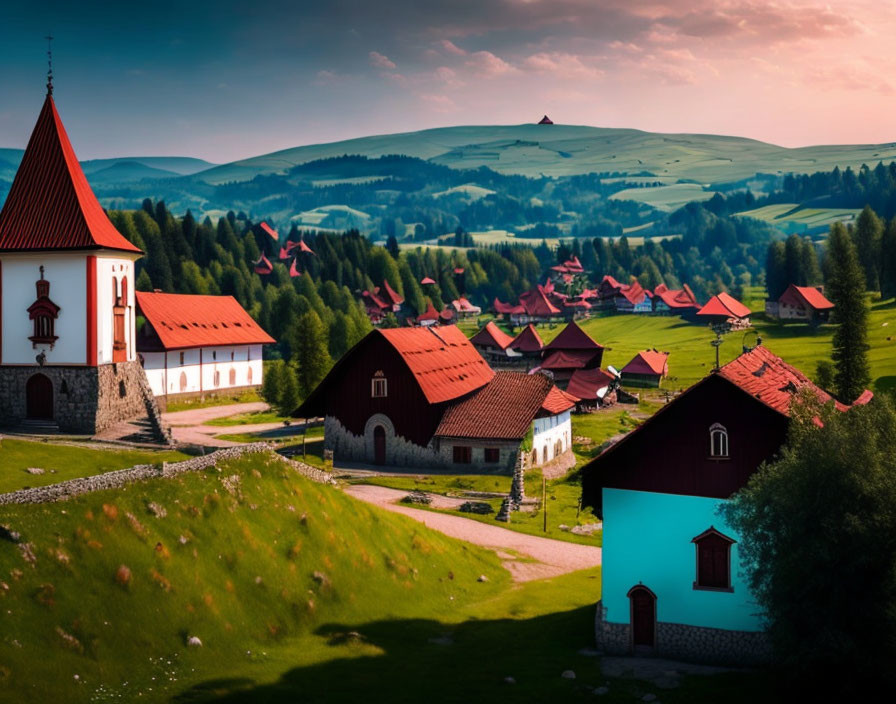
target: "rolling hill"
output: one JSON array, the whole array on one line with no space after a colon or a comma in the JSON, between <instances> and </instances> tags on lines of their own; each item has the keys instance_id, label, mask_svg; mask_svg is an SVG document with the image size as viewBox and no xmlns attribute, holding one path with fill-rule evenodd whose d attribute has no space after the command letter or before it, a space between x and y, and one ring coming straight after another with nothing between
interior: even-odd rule
<instances>
[{"instance_id":1,"label":"rolling hill","mask_svg":"<svg viewBox=\"0 0 896 704\"><path fill-rule=\"evenodd\" d=\"M795 148L786 148L750 139L715 135L650 133L637 130L565 125L524 125L509 126L463 126L431 129L416 132L373 136L323 144L302 146L217 166L194 175L195 179L211 184L250 180L258 175L284 173L294 166L315 160L355 154L371 157L398 154L415 157L457 169L473 169L484 166L500 173L530 176L565 176L595 172L648 173L661 177L692 180L702 183L720 183L740 180L758 173L810 173L816 171L896 159L896 143L880 145L826 145Z\"/></svg>"}]
</instances>

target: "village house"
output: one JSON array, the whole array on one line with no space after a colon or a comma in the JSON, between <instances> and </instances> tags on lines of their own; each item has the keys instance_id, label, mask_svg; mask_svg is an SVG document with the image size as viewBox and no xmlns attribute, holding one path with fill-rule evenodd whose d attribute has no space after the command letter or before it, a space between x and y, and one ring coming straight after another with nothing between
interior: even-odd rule
<instances>
[{"instance_id":1,"label":"village house","mask_svg":"<svg viewBox=\"0 0 896 704\"><path fill-rule=\"evenodd\" d=\"M42 429L87 434L97 433L120 421L146 415L154 402L137 358L135 339L135 262L143 253L115 229L88 184L55 106L51 85L0 215L0 425L12 426L27 422Z\"/></svg>"},{"instance_id":2,"label":"village house","mask_svg":"<svg viewBox=\"0 0 896 704\"><path fill-rule=\"evenodd\" d=\"M793 401L798 393L809 393L843 411L849 410L811 382L805 375L759 345L702 379L582 469L583 505L592 506L603 522L602 596L597 608L596 635L599 649L609 654L648 653L670 658L743 665L765 662L770 651L757 606L740 565L740 536L725 520L718 509L745 484L761 464L775 456L785 440ZM855 404L868 403L872 393L866 391Z\"/></svg>"},{"instance_id":3,"label":"village house","mask_svg":"<svg viewBox=\"0 0 896 704\"><path fill-rule=\"evenodd\" d=\"M374 325L380 324L385 316L389 313L400 315L403 309L404 298L391 287L388 281L384 280L381 287L375 287L372 291L364 290L361 295L368 317Z\"/></svg>"},{"instance_id":4,"label":"village house","mask_svg":"<svg viewBox=\"0 0 896 704\"><path fill-rule=\"evenodd\" d=\"M692 320L701 307L697 301L695 295L688 285L684 284L682 289L669 289L663 282L653 290L653 312L659 314L676 314Z\"/></svg>"},{"instance_id":5,"label":"village house","mask_svg":"<svg viewBox=\"0 0 896 704\"><path fill-rule=\"evenodd\" d=\"M542 351L542 359L540 370L550 372L560 388L565 388L575 370L600 368L604 347L596 342L574 321L570 321L566 326Z\"/></svg>"},{"instance_id":6,"label":"village house","mask_svg":"<svg viewBox=\"0 0 896 704\"><path fill-rule=\"evenodd\" d=\"M618 377L608 371L598 368L591 369L578 369L573 372L567 384L566 393L576 399L576 413L592 412L602 407L614 404L617 400Z\"/></svg>"},{"instance_id":7,"label":"village house","mask_svg":"<svg viewBox=\"0 0 896 704\"><path fill-rule=\"evenodd\" d=\"M218 296L136 292L137 310L146 320L137 337L137 348L151 389L164 411L170 399L213 396L220 393L261 386L263 379L262 346L276 342L248 314L232 296Z\"/></svg>"},{"instance_id":8,"label":"village house","mask_svg":"<svg viewBox=\"0 0 896 704\"><path fill-rule=\"evenodd\" d=\"M563 316L563 311L551 299L549 295L552 289L539 284L534 288L520 295L517 305L500 302L496 297L493 302L493 309L496 314L505 318L514 326L545 322Z\"/></svg>"},{"instance_id":9,"label":"village house","mask_svg":"<svg viewBox=\"0 0 896 704\"><path fill-rule=\"evenodd\" d=\"M540 465L557 460L572 465L570 416L573 402L558 391L546 375L493 371L460 330L452 326L435 328L403 328L374 330L347 352L295 413L294 417L325 417L325 446L340 461L372 465L448 469L457 472L511 473L523 451L527 462Z\"/></svg>"},{"instance_id":10,"label":"village house","mask_svg":"<svg viewBox=\"0 0 896 704\"><path fill-rule=\"evenodd\" d=\"M599 308L606 310L612 310L618 313L653 313L653 294L648 290L643 288L634 276L629 284L620 284L613 276L605 275L598 288Z\"/></svg>"},{"instance_id":11,"label":"village house","mask_svg":"<svg viewBox=\"0 0 896 704\"><path fill-rule=\"evenodd\" d=\"M669 353L653 349L638 352L635 356L621 371L622 382L628 386L653 387L658 387L661 381L668 373L668 361Z\"/></svg>"},{"instance_id":12,"label":"village house","mask_svg":"<svg viewBox=\"0 0 896 704\"><path fill-rule=\"evenodd\" d=\"M716 326L725 326L732 330L744 329L750 326L750 309L726 292L721 292L710 299L697 313L697 318Z\"/></svg>"},{"instance_id":13,"label":"village house","mask_svg":"<svg viewBox=\"0 0 896 704\"><path fill-rule=\"evenodd\" d=\"M466 297L462 296L457 299L452 301L446 308L452 311L456 319L465 319L479 316L482 312L480 307L472 304Z\"/></svg>"},{"instance_id":14,"label":"village house","mask_svg":"<svg viewBox=\"0 0 896 704\"><path fill-rule=\"evenodd\" d=\"M505 332L493 321L489 321L486 325L477 332L470 340L475 349L489 362L505 360L509 357L518 357L522 356L511 348L515 338Z\"/></svg>"},{"instance_id":15,"label":"village house","mask_svg":"<svg viewBox=\"0 0 896 704\"><path fill-rule=\"evenodd\" d=\"M824 296L823 287L803 287L790 284L777 301L766 300L765 309L767 314L771 317L783 320L798 320L816 325L828 321L829 315L835 305Z\"/></svg>"}]
</instances>

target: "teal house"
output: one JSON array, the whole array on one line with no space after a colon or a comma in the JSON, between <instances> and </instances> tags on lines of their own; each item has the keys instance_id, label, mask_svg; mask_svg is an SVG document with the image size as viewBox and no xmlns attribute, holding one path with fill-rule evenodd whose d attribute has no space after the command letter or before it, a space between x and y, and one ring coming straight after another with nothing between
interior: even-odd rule
<instances>
[{"instance_id":1,"label":"teal house","mask_svg":"<svg viewBox=\"0 0 896 704\"><path fill-rule=\"evenodd\" d=\"M602 597L596 610L596 637L599 648L609 654L647 654L699 662L750 665L767 661L771 652L760 609L749 589L739 553L740 536L724 521L719 509L743 485L764 461L773 458L785 440L793 396L807 388L826 403L834 399L797 370L760 345L710 374L583 468L583 504L592 506L603 519ZM866 403L872 395L868 391L855 403ZM837 403L839 410L847 411L849 406Z\"/></svg>"}]
</instances>

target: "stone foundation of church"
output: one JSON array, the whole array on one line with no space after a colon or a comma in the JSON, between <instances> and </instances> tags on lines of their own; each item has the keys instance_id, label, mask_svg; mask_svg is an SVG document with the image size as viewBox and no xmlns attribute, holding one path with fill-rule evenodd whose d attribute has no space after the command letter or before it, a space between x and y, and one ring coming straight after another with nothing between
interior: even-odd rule
<instances>
[{"instance_id":1,"label":"stone foundation of church","mask_svg":"<svg viewBox=\"0 0 896 704\"><path fill-rule=\"evenodd\" d=\"M138 361L102 365L98 367L52 366L0 366L0 427L15 427L27 419L26 398L26 383L31 376L40 373L49 378L53 386L54 421L62 432L93 435L119 422L147 415L146 394L148 386L144 371Z\"/></svg>"},{"instance_id":2,"label":"stone foundation of church","mask_svg":"<svg viewBox=\"0 0 896 704\"><path fill-rule=\"evenodd\" d=\"M756 666L768 664L772 657L771 645L768 635L764 632L739 631L704 627L673 623L657 622L653 655L664 658L706 664L736 666ZM628 655L633 652L631 640L631 627L629 623L613 623L605 620L605 607L598 601L595 619L595 635L598 649L608 655Z\"/></svg>"}]
</instances>

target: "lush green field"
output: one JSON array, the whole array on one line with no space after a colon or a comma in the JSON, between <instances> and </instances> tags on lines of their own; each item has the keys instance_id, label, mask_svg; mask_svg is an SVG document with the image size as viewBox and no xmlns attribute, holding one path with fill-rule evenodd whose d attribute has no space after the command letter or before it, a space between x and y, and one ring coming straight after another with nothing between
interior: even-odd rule
<instances>
[{"instance_id":1,"label":"lush green field","mask_svg":"<svg viewBox=\"0 0 896 704\"><path fill-rule=\"evenodd\" d=\"M273 410L261 411L245 413L239 413L232 416L211 419L205 422L206 425L229 427L230 426L255 424L272 423L281 423L285 420L295 420L290 417L281 416Z\"/></svg>"},{"instance_id":2,"label":"lush green field","mask_svg":"<svg viewBox=\"0 0 896 704\"><path fill-rule=\"evenodd\" d=\"M221 394L214 396L210 396L203 399L196 398L179 401L175 401L168 403L166 411L173 412L241 403L259 402L263 400L255 389L252 389L247 391L237 392L230 394Z\"/></svg>"},{"instance_id":3,"label":"lush green field","mask_svg":"<svg viewBox=\"0 0 896 704\"><path fill-rule=\"evenodd\" d=\"M770 205L739 213L737 215L761 220L777 226L788 233L796 233L820 230L827 230L834 222L853 222L859 213L860 209L834 208L811 208L792 203Z\"/></svg>"},{"instance_id":4,"label":"lush green field","mask_svg":"<svg viewBox=\"0 0 896 704\"><path fill-rule=\"evenodd\" d=\"M16 438L4 437L0 442L0 493L31 487L43 486L67 480L131 467L138 464L159 464L164 461L178 461L189 457L176 451L130 450L109 447L94 449L72 444L25 440ZM35 475L25 472L29 468L43 469L45 473Z\"/></svg>"},{"instance_id":5,"label":"lush green field","mask_svg":"<svg viewBox=\"0 0 896 704\"><path fill-rule=\"evenodd\" d=\"M700 184L686 183L678 183L670 185L624 189L612 195L610 199L621 200L630 200L640 202L666 212L670 212L677 209L690 202L697 202L711 199L715 193L714 191L706 191Z\"/></svg>"}]
</instances>

